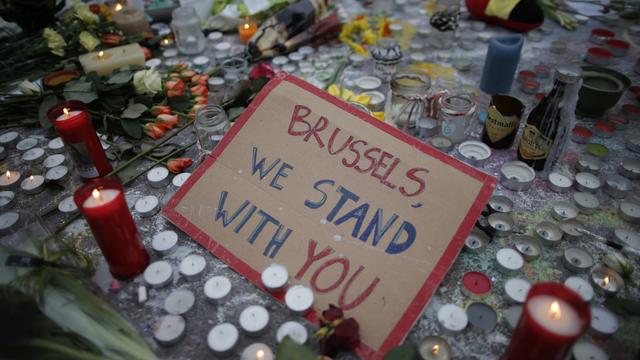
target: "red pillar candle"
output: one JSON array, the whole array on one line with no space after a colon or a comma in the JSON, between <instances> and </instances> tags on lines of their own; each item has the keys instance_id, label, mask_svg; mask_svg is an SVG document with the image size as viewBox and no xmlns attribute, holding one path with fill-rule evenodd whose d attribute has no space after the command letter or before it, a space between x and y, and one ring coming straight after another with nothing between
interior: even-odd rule
<instances>
[{"instance_id":1,"label":"red pillar candle","mask_svg":"<svg viewBox=\"0 0 640 360\"><path fill-rule=\"evenodd\" d=\"M67 149L74 161L80 176L85 180L105 176L113 170L111 165L106 157L100 141L92 124L89 115L86 110L84 103L76 100L71 100L60 103L48 110L47 116L63 141Z\"/></svg>"},{"instance_id":2,"label":"red pillar candle","mask_svg":"<svg viewBox=\"0 0 640 360\"><path fill-rule=\"evenodd\" d=\"M87 181L74 193L74 201L86 219L109 266L110 271L115 277L124 279L131 278L143 272L149 263L149 257L141 241L138 231L126 202L122 185L117 178L108 177Z\"/></svg>"},{"instance_id":3,"label":"red pillar candle","mask_svg":"<svg viewBox=\"0 0 640 360\"><path fill-rule=\"evenodd\" d=\"M563 360L575 341L586 331L589 326L591 318L589 305L574 291L560 283L539 283L532 286L527 296L522 315L514 331L509 345L500 360Z\"/></svg>"}]
</instances>

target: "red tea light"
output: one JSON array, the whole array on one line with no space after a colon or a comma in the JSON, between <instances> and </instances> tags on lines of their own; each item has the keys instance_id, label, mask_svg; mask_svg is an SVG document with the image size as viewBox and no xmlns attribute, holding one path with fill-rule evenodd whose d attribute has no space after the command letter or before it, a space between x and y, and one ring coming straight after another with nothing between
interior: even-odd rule
<instances>
[{"instance_id":1,"label":"red tea light","mask_svg":"<svg viewBox=\"0 0 640 360\"><path fill-rule=\"evenodd\" d=\"M624 104L622 108L622 114L627 120L634 121L640 119L640 107L632 104Z\"/></svg>"},{"instance_id":2,"label":"red tea light","mask_svg":"<svg viewBox=\"0 0 640 360\"><path fill-rule=\"evenodd\" d=\"M542 65L536 65L534 68L535 76L540 79L545 79L549 78L551 73L551 69L549 66L540 64Z\"/></svg>"},{"instance_id":3,"label":"red tea light","mask_svg":"<svg viewBox=\"0 0 640 360\"><path fill-rule=\"evenodd\" d=\"M541 92L534 94L534 97L538 102L543 100L545 98L546 94L542 92Z\"/></svg>"},{"instance_id":4,"label":"red tea light","mask_svg":"<svg viewBox=\"0 0 640 360\"><path fill-rule=\"evenodd\" d=\"M592 138L593 134L593 132L587 128L582 126L575 126L573 130L572 131L572 141L573 141L577 143L586 143Z\"/></svg>"},{"instance_id":5,"label":"red tea light","mask_svg":"<svg viewBox=\"0 0 640 360\"><path fill-rule=\"evenodd\" d=\"M463 275L462 280L462 290L467 296L480 298L488 295L491 291L492 286L491 281L489 277L483 273L479 272L468 272Z\"/></svg>"},{"instance_id":6,"label":"red tea light","mask_svg":"<svg viewBox=\"0 0 640 360\"><path fill-rule=\"evenodd\" d=\"M540 87L540 83L538 81L534 80L526 80L522 82L521 87L521 91L527 94L533 94L537 93Z\"/></svg>"},{"instance_id":7,"label":"red tea light","mask_svg":"<svg viewBox=\"0 0 640 360\"><path fill-rule=\"evenodd\" d=\"M616 115L611 114L607 116L607 121L612 124L615 128L617 130L622 130L628 127L629 123L629 120L628 120L623 117Z\"/></svg>"},{"instance_id":8,"label":"red tea light","mask_svg":"<svg viewBox=\"0 0 640 360\"><path fill-rule=\"evenodd\" d=\"M595 135L602 138L609 138L613 136L615 130L615 126L612 124L606 121L601 120L597 120L594 125Z\"/></svg>"},{"instance_id":9,"label":"red tea light","mask_svg":"<svg viewBox=\"0 0 640 360\"><path fill-rule=\"evenodd\" d=\"M615 35L615 33L609 30L601 28L597 28L592 30L589 40L591 42L598 45L604 45L608 40L612 39Z\"/></svg>"},{"instance_id":10,"label":"red tea light","mask_svg":"<svg viewBox=\"0 0 640 360\"><path fill-rule=\"evenodd\" d=\"M536 75L533 71L529 70L523 70L518 73L518 75L517 80L520 82L527 81L525 80L530 80L534 79L535 75Z\"/></svg>"},{"instance_id":11,"label":"red tea light","mask_svg":"<svg viewBox=\"0 0 640 360\"><path fill-rule=\"evenodd\" d=\"M630 46L629 42L623 40L615 39L611 39L606 41L606 48L610 50L613 54L613 56L617 57L621 57L626 56L629 50Z\"/></svg>"},{"instance_id":12,"label":"red tea light","mask_svg":"<svg viewBox=\"0 0 640 360\"><path fill-rule=\"evenodd\" d=\"M606 49L599 47L593 47L588 49L587 54L585 60L591 64L604 66L609 64L613 56L612 52Z\"/></svg>"}]
</instances>

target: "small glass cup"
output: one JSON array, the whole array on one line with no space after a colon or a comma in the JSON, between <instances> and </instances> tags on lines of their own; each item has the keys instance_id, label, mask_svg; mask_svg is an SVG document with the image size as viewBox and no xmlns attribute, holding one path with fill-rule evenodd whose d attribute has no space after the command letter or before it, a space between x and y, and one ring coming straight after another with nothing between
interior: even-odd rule
<instances>
[{"instance_id":1,"label":"small glass cup","mask_svg":"<svg viewBox=\"0 0 640 360\"><path fill-rule=\"evenodd\" d=\"M455 144L459 143L465 140L467 136L466 132L470 122L475 112L476 106L475 101L468 93L460 93L456 94L448 94L440 98L439 103L438 122L440 123L442 135L446 136Z\"/></svg>"},{"instance_id":2,"label":"small glass cup","mask_svg":"<svg viewBox=\"0 0 640 360\"><path fill-rule=\"evenodd\" d=\"M197 144L200 151L204 153L209 154L213 151L216 146L222 139L230 127L230 123L224 110L221 106L215 105L206 105L197 111L195 125L197 137Z\"/></svg>"},{"instance_id":3,"label":"small glass cup","mask_svg":"<svg viewBox=\"0 0 640 360\"><path fill-rule=\"evenodd\" d=\"M247 60L241 57L232 57L222 62L222 67L223 73L225 77L229 76L233 76L238 78L242 78L246 71L248 67Z\"/></svg>"}]
</instances>

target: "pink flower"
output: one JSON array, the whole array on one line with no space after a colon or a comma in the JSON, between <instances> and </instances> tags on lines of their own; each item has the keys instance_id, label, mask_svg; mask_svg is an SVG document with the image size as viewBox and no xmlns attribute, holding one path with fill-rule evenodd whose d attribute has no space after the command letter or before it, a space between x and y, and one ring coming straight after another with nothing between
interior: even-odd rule
<instances>
[{"instance_id":1,"label":"pink flower","mask_svg":"<svg viewBox=\"0 0 640 360\"><path fill-rule=\"evenodd\" d=\"M191 79L191 82L194 83L205 86L207 85L207 82L209 78L209 75L205 74L196 74L198 75L194 75Z\"/></svg>"},{"instance_id":2,"label":"pink flower","mask_svg":"<svg viewBox=\"0 0 640 360\"><path fill-rule=\"evenodd\" d=\"M144 131L146 135L147 135L153 139L157 139L162 137L165 133L165 131L163 127L156 124L152 122L148 123L146 123L143 128Z\"/></svg>"},{"instance_id":3,"label":"pink flower","mask_svg":"<svg viewBox=\"0 0 640 360\"><path fill-rule=\"evenodd\" d=\"M171 114L171 109L169 106L163 105L154 105L150 110L150 111L153 116L157 116L161 114Z\"/></svg>"},{"instance_id":4,"label":"pink flower","mask_svg":"<svg viewBox=\"0 0 640 360\"><path fill-rule=\"evenodd\" d=\"M161 114L156 117L156 123L157 125L162 127L166 130L171 129L180 122L179 116L176 114Z\"/></svg>"},{"instance_id":5,"label":"pink flower","mask_svg":"<svg viewBox=\"0 0 640 360\"><path fill-rule=\"evenodd\" d=\"M206 86L202 85L196 85L190 88L190 90L191 94L195 96L208 96L208 90Z\"/></svg>"},{"instance_id":6,"label":"pink flower","mask_svg":"<svg viewBox=\"0 0 640 360\"><path fill-rule=\"evenodd\" d=\"M165 88L167 96L168 97L181 96L184 94L185 88L185 84L182 80L176 79L171 79L165 83Z\"/></svg>"},{"instance_id":7,"label":"pink flower","mask_svg":"<svg viewBox=\"0 0 640 360\"><path fill-rule=\"evenodd\" d=\"M250 80L253 80L264 77L268 79L275 77L275 71L271 65L267 63L259 63L252 67L248 75Z\"/></svg>"},{"instance_id":8,"label":"pink flower","mask_svg":"<svg viewBox=\"0 0 640 360\"><path fill-rule=\"evenodd\" d=\"M173 173L179 173L183 171L185 169L192 165L193 161L189 158L175 158L177 159L172 159L167 162L167 168Z\"/></svg>"},{"instance_id":9,"label":"pink flower","mask_svg":"<svg viewBox=\"0 0 640 360\"><path fill-rule=\"evenodd\" d=\"M190 69L185 69L180 72L180 77L183 79L190 79L197 74L196 72Z\"/></svg>"}]
</instances>

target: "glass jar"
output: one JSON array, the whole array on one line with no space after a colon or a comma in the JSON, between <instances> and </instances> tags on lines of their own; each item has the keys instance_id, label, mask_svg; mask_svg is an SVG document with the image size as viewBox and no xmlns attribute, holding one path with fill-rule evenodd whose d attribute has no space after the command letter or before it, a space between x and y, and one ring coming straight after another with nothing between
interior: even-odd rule
<instances>
[{"instance_id":1,"label":"glass jar","mask_svg":"<svg viewBox=\"0 0 640 360\"><path fill-rule=\"evenodd\" d=\"M391 93L389 106L386 112L389 119L399 128L412 133L415 129L416 119L421 117L425 109L425 99L431 84L429 75L422 74L409 70L404 70L393 75L391 82Z\"/></svg>"},{"instance_id":2,"label":"glass jar","mask_svg":"<svg viewBox=\"0 0 640 360\"><path fill-rule=\"evenodd\" d=\"M204 49L206 44L206 40L202 31L199 18L196 14L195 10L192 6L177 7L173 12L172 15L171 27L175 36L178 49L182 54L191 55L201 53Z\"/></svg>"},{"instance_id":3,"label":"glass jar","mask_svg":"<svg viewBox=\"0 0 640 360\"><path fill-rule=\"evenodd\" d=\"M475 112L476 106L474 99L467 93L455 93L453 94L447 94L441 97L439 101L438 121L441 128L441 134L447 137L455 144L459 143L465 140L467 136L466 132L470 121L473 117Z\"/></svg>"},{"instance_id":4,"label":"glass jar","mask_svg":"<svg viewBox=\"0 0 640 360\"><path fill-rule=\"evenodd\" d=\"M222 62L222 69L224 76L233 76L239 79L243 78L248 68L248 61L241 57L232 57L227 59Z\"/></svg>"},{"instance_id":5,"label":"glass jar","mask_svg":"<svg viewBox=\"0 0 640 360\"><path fill-rule=\"evenodd\" d=\"M430 45L439 49L449 49L453 47L455 36L455 31L458 26L459 15L460 11L460 4L459 0L436 0L430 20L430 23L432 30L430 37Z\"/></svg>"},{"instance_id":6,"label":"glass jar","mask_svg":"<svg viewBox=\"0 0 640 360\"><path fill-rule=\"evenodd\" d=\"M375 62L374 69L374 74L380 78L388 80L396 71L397 65L401 62L403 54L397 41L390 38L383 38L378 41L377 46L371 50L371 55Z\"/></svg>"},{"instance_id":7,"label":"glass jar","mask_svg":"<svg viewBox=\"0 0 640 360\"><path fill-rule=\"evenodd\" d=\"M227 116L223 108L217 105L206 105L197 111L195 125L197 137L197 143L199 150L205 153L210 154L226 133L230 126Z\"/></svg>"}]
</instances>

